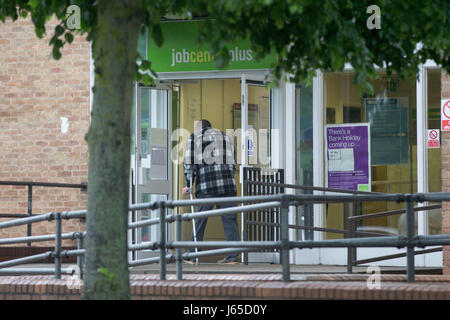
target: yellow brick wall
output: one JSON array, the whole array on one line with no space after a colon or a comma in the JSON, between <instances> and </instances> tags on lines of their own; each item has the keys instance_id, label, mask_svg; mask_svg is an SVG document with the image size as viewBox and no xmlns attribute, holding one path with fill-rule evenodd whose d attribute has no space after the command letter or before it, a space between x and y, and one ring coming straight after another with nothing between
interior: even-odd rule
<instances>
[{"instance_id":1,"label":"yellow brick wall","mask_svg":"<svg viewBox=\"0 0 450 320\"><path fill-rule=\"evenodd\" d=\"M10 20L0 24L0 181L31 181L40 182L79 183L87 181L88 163L88 149L84 138L89 125L90 92L89 94L90 74L89 43L82 37L78 36L71 45L67 45L62 51L62 57L58 62L51 57L51 47L47 44L54 32L55 20L50 21L47 25L47 34L42 40L36 37L31 19L20 19L14 22ZM77 189L62 189L35 187L33 194L33 213L42 213L54 211L76 210L86 208L87 194ZM0 213L27 213L27 187L12 187L0 186ZM54 222L34 224L33 235L54 233ZM0 237L26 236L26 226L0 230ZM85 227L77 221L63 221L64 232L80 230ZM68 129L65 134L62 129L63 122L62 118L67 118Z\"/></svg>"}]
</instances>

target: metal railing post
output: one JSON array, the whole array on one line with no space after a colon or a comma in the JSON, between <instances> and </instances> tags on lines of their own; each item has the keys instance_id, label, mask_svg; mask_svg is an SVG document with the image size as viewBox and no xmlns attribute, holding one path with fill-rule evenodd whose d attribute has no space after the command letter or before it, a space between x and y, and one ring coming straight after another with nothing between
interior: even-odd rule
<instances>
[{"instance_id":1,"label":"metal railing post","mask_svg":"<svg viewBox=\"0 0 450 320\"><path fill-rule=\"evenodd\" d=\"M79 255L78 257L77 255L77 264L80 274L79 273L80 279L82 279L83 271L83 256ZM83 249L83 236L81 233L77 239L77 250L79 250Z\"/></svg>"},{"instance_id":2,"label":"metal railing post","mask_svg":"<svg viewBox=\"0 0 450 320\"><path fill-rule=\"evenodd\" d=\"M352 274L353 270L353 263L354 257L353 255L354 251L352 247L347 247L347 273ZM347 222L347 232L348 230L347 238L353 238L355 234L354 231L354 224L352 219L347 218L346 220Z\"/></svg>"},{"instance_id":3,"label":"metal railing post","mask_svg":"<svg viewBox=\"0 0 450 320\"><path fill-rule=\"evenodd\" d=\"M27 208L27 212L28 216L32 216L32 185L28 185L28 197ZM27 225L27 235L29 238L32 234L32 225L31 223ZM33 244L30 242L28 242L27 245L29 247Z\"/></svg>"},{"instance_id":4,"label":"metal railing post","mask_svg":"<svg viewBox=\"0 0 450 320\"><path fill-rule=\"evenodd\" d=\"M283 281L288 282L290 281L290 276L289 253L290 250L289 245L289 203L285 197L283 197L280 203L281 205L281 218L280 216L281 224L281 261L282 265Z\"/></svg>"},{"instance_id":5,"label":"metal railing post","mask_svg":"<svg viewBox=\"0 0 450 320\"><path fill-rule=\"evenodd\" d=\"M355 266L357 266L356 262L357 260L357 251L358 247L356 246L352 248L352 267ZM357 232L356 234L357 228L357 223L356 221L352 221L351 228L352 226L352 232L351 236L353 237L357 237ZM360 202L355 202L357 201L353 202L353 212L352 216L356 216L357 214L357 204Z\"/></svg>"},{"instance_id":6,"label":"metal railing post","mask_svg":"<svg viewBox=\"0 0 450 320\"><path fill-rule=\"evenodd\" d=\"M166 280L166 259L165 255L166 243L166 232L165 211L166 213L165 206L165 202L161 202L159 211L160 213L160 279L162 280Z\"/></svg>"},{"instance_id":7,"label":"metal railing post","mask_svg":"<svg viewBox=\"0 0 450 320\"><path fill-rule=\"evenodd\" d=\"M182 248L176 248L176 272L177 280L182 280L183 276L182 275L182 263L183 265L182 256ZM182 241L182 219L180 215L176 215L176 241Z\"/></svg>"},{"instance_id":8,"label":"metal railing post","mask_svg":"<svg viewBox=\"0 0 450 320\"><path fill-rule=\"evenodd\" d=\"M61 240L62 228L62 224L61 213L59 212L54 213L55 219L55 255L54 259L55 263L55 278L57 279L61 279L61 247L62 238Z\"/></svg>"},{"instance_id":9,"label":"metal railing post","mask_svg":"<svg viewBox=\"0 0 450 320\"><path fill-rule=\"evenodd\" d=\"M413 202L410 196L407 196L406 201L406 222L407 244L407 282L414 282L414 275L415 271L414 270L415 266L414 265L415 261L414 248L414 242L415 222L415 218L414 211Z\"/></svg>"}]
</instances>

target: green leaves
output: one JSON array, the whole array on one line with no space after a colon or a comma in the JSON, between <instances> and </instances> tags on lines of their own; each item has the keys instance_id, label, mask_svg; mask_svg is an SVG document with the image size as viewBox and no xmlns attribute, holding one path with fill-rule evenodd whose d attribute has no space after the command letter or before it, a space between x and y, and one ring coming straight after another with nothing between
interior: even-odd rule
<instances>
[{"instance_id":1,"label":"green leaves","mask_svg":"<svg viewBox=\"0 0 450 320\"><path fill-rule=\"evenodd\" d=\"M278 56L278 60L273 69L274 74L280 76L284 73L291 73L295 79L311 78L316 69L335 71L341 70L345 64L350 62L358 75L358 81L363 85L368 83L367 78L373 76L373 64L380 66L384 65L389 73L395 72L404 77L413 76L419 63L432 59L450 73L450 19L450 6L448 0L423 1L419 0L400 1L378 0L376 4L380 7L381 21L381 29L369 30L366 23L371 14L366 13L371 1L333 0L314 1L300 0L224 0L220 1L200 0L193 1L183 0L143 0L143 8L144 22L156 44L160 46L165 43L159 22L166 16L175 15L181 19L191 19L196 16L208 17L210 22L200 37L210 42L212 54L217 55L217 67L225 65L229 58L225 44L238 37L251 39L252 50L255 57L262 58L271 52ZM98 6L90 0L0 0L0 22L7 17L14 19L30 15L35 27L35 34L41 38L45 32L45 23L52 15L56 15L62 22L66 20L66 8L74 4L79 5L82 18L80 30L68 30L61 25L55 28L55 33L51 40L53 56L58 60L61 56L60 51L64 44L73 42L74 33L88 32L88 40L95 41L97 12ZM153 74L150 63L145 63L142 58L136 79L144 81L152 81ZM419 43L423 45L423 50L415 50Z\"/></svg>"},{"instance_id":2,"label":"green leaves","mask_svg":"<svg viewBox=\"0 0 450 320\"><path fill-rule=\"evenodd\" d=\"M153 85L154 83L154 79L158 77L157 76L155 72L153 71L151 62L146 59L143 58L138 51L137 55L137 59L135 79L138 82L143 84L147 86Z\"/></svg>"},{"instance_id":3,"label":"green leaves","mask_svg":"<svg viewBox=\"0 0 450 320\"><path fill-rule=\"evenodd\" d=\"M57 25L55 28L55 36L58 37L62 35L64 33L65 29L65 28L60 25Z\"/></svg>"},{"instance_id":4,"label":"green leaves","mask_svg":"<svg viewBox=\"0 0 450 320\"><path fill-rule=\"evenodd\" d=\"M61 57L61 50L65 44L66 43L72 43L74 39L74 35L73 35L71 30L66 29L65 25L62 23L55 27L55 31L54 34L49 43L49 45L53 46L52 51L52 55L55 60L59 60Z\"/></svg>"},{"instance_id":5,"label":"green leaves","mask_svg":"<svg viewBox=\"0 0 450 320\"><path fill-rule=\"evenodd\" d=\"M66 43L72 43L74 39L74 33L81 33L88 32L88 39L92 39L95 33L97 12L97 7L91 0L76 0L78 1L69 0L0 0L0 21L5 21L5 17L10 17L13 21L19 17L26 18L30 16L34 26L35 33L38 38L43 38L46 32L46 24L52 17L56 16L60 23L55 27L54 32L48 45L52 46L52 55L54 59L61 59L61 50ZM67 8L72 5L77 6L82 13L81 26L78 30L68 30L64 23L67 19Z\"/></svg>"},{"instance_id":6,"label":"green leaves","mask_svg":"<svg viewBox=\"0 0 450 320\"><path fill-rule=\"evenodd\" d=\"M31 9L36 10L36 9L41 2L40 0L29 0L28 3Z\"/></svg>"},{"instance_id":7,"label":"green leaves","mask_svg":"<svg viewBox=\"0 0 450 320\"><path fill-rule=\"evenodd\" d=\"M114 273L108 272L110 271L105 268L101 267L97 269L97 272L101 273L104 276L110 281L113 281L116 275Z\"/></svg>"},{"instance_id":8,"label":"green leaves","mask_svg":"<svg viewBox=\"0 0 450 320\"><path fill-rule=\"evenodd\" d=\"M152 26L151 31L152 37L157 45L157 46L161 47L163 44L163 38L161 26L160 24L156 24Z\"/></svg>"},{"instance_id":9,"label":"green leaves","mask_svg":"<svg viewBox=\"0 0 450 320\"><path fill-rule=\"evenodd\" d=\"M252 49L256 56L264 57L272 50L277 54L278 60L272 71L275 76L280 76L284 73L289 73L297 80L310 79L316 70L338 71L343 69L345 63L351 63L356 73L356 82L365 90L371 90L369 79L376 76L374 64L385 68L388 73L398 73L402 78L414 77L418 65L431 58L449 72L450 32L450 4L445 0L426 2L417 0L403 1L378 0L376 4L380 7L381 21L381 29L368 29L367 24L368 17L367 7L373 3L366 1L334 0L313 1L291 0L247 0L238 2L232 1L195 1L198 6L205 6L212 19L208 30L204 30L204 37L210 42L213 53L222 55L222 41L237 35L250 37L252 44ZM418 43L425 46L426 50L416 51Z\"/></svg>"},{"instance_id":10,"label":"green leaves","mask_svg":"<svg viewBox=\"0 0 450 320\"><path fill-rule=\"evenodd\" d=\"M73 42L74 38L73 34L69 32L66 32L64 35L64 37L67 43L69 43L69 44Z\"/></svg>"}]
</instances>

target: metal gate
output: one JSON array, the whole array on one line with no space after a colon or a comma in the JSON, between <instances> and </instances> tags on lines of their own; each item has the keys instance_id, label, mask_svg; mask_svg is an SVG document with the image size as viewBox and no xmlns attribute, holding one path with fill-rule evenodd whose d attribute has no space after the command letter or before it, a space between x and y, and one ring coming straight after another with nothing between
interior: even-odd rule
<instances>
[{"instance_id":1,"label":"metal gate","mask_svg":"<svg viewBox=\"0 0 450 320\"><path fill-rule=\"evenodd\" d=\"M244 213L243 226L243 241L275 241L280 240L280 208L272 208ZM272 184L284 184L284 169L245 167L243 171L244 174L243 183L244 196L261 195L270 195L284 193L284 188ZM248 253L244 253L244 263L248 264ZM261 182L265 183L264 185L256 184ZM267 250L272 252L279 250Z\"/></svg>"}]
</instances>

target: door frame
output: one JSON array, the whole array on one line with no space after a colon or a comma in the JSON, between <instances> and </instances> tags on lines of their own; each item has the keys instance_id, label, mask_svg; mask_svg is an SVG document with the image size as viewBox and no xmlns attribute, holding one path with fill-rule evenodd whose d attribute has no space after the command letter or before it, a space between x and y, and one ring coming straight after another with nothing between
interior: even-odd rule
<instances>
[{"instance_id":1,"label":"door frame","mask_svg":"<svg viewBox=\"0 0 450 320\"><path fill-rule=\"evenodd\" d=\"M143 193L167 195L168 200L172 198L172 167L170 158L171 146L170 140L172 129L172 86L171 82L165 81L166 82L155 81L155 85L150 86L146 86L136 83L134 87L135 101L133 106L134 110L134 117L132 120L134 123L134 147L134 154L131 155L130 164L130 203L139 203ZM167 162L167 179L159 181L154 179L151 186L143 186L139 184L141 177L140 175L142 167L141 162L142 145L141 130L141 114L142 110L141 89L147 89L162 90L166 91L166 110L167 120L166 118L167 134L166 142L167 152L166 156ZM147 250L129 252L129 260L135 260L154 256L160 254ZM132 230L128 230L128 239L129 244L133 244L139 243L139 233L141 228ZM136 212L132 212L129 216L129 223L138 221L140 213ZM173 233L169 227L166 234L168 239L173 238ZM161 194L160 190L166 191Z\"/></svg>"}]
</instances>

